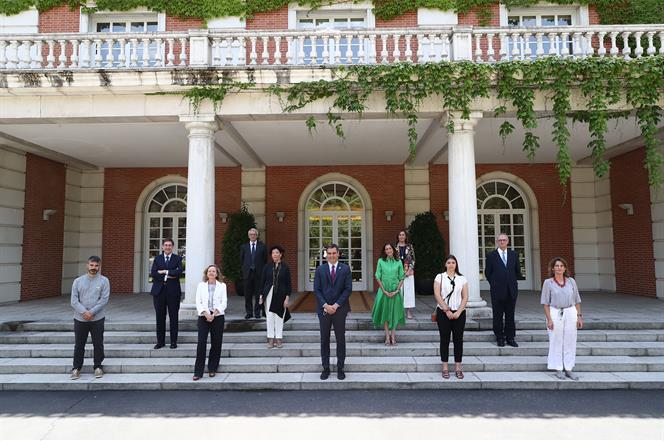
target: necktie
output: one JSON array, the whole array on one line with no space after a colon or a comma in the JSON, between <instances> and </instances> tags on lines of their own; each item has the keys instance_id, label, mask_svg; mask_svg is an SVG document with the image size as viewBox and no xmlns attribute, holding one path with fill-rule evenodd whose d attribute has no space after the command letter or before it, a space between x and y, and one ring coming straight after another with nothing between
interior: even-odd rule
<instances>
[{"instance_id":1,"label":"necktie","mask_svg":"<svg viewBox=\"0 0 664 441\"><path fill-rule=\"evenodd\" d=\"M336 265L333 265L331 269L331 277L332 283L334 283L336 275L336 273L335 269Z\"/></svg>"},{"instance_id":2,"label":"necktie","mask_svg":"<svg viewBox=\"0 0 664 441\"><path fill-rule=\"evenodd\" d=\"M255 243L252 243L251 250L251 254L252 258L253 258L255 251Z\"/></svg>"},{"instance_id":3,"label":"necktie","mask_svg":"<svg viewBox=\"0 0 664 441\"><path fill-rule=\"evenodd\" d=\"M502 260L504 265L506 266L507 264L507 260L506 251L501 251Z\"/></svg>"},{"instance_id":4,"label":"necktie","mask_svg":"<svg viewBox=\"0 0 664 441\"><path fill-rule=\"evenodd\" d=\"M170 256L171 255L167 256L166 255L165 262L167 266L169 264Z\"/></svg>"}]
</instances>

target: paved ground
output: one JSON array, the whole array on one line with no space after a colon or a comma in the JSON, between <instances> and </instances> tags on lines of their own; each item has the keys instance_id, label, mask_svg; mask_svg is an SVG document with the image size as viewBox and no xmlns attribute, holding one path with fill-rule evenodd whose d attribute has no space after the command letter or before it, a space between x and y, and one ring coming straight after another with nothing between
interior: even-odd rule
<instances>
[{"instance_id":1,"label":"paved ground","mask_svg":"<svg viewBox=\"0 0 664 441\"><path fill-rule=\"evenodd\" d=\"M626 320L656 322L664 320L664 301L652 298L601 292L582 292L582 298L585 321L596 319L607 320ZM68 296L36 300L0 306L0 323L12 321L70 321L73 315ZM150 294L117 295L112 293L107 312L107 321L137 322L154 320L154 311ZM519 296L516 311L516 320L543 320L543 314L538 291L522 291ZM416 318L427 320L435 302L432 297L424 296L417 296ZM244 317L244 298L231 295L226 316L231 319ZM356 317L369 317L369 313L351 313ZM482 297L490 303L489 292L482 292ZM313 317L313 313L304 315Z\"/></svg>"},{"instance_id":2,"label":"paved ground","mask_svg":"<svg viewBox=\"0 0 664 441\"><path fill-rule=\"evenodd\" d=\"M664 439L664 401L658 391L423 391L205 392L0 392L0 439L60 439L64 438L155 439L197 438L284 439L405 439L459 438L466 439Z\"/></svg>"}]
</instances>

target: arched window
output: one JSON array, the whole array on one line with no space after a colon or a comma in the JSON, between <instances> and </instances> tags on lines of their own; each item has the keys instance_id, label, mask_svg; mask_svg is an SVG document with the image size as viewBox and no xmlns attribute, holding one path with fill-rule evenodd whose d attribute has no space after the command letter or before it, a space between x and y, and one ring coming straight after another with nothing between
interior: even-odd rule
<instances>
[{"instance_id":1,"label":"arched window","mask_svg":"<svg viewBox=\"0 0 664 441\"><path fill-rule=\"evenodd\" d=\"M527 200L519 189L510 182L499 180L493 180L481 184L477 189L477 198L480 270L481 279L485 281L484 274L485 260L486 254L497 248L495 240L496 235L503 232L509 236L510 242L509 247L515 250L519 256L522 281L529 281L532 276L529 272L530 264L530 237Z\"/></svg>"},{"instance_id":2,"label":"arched window","mask_svg":"<svg viewBox=\"0 0 664 441\"><path fill-rule=\"evenodd\" d=\"M325 261L325 246L330 243L337 243L340 251L340 261L349 265L351 269L354 290L365 290L367 285L366 276L364 272L366 255L365 238L365 205L359 193L346 183L338 182L328 182L317 187L313 190L306 203L306 238L307 273L306 284L308 290L312 290L315 271L318 265Z\"/></svg>"},{"instance_id":3,"label":"arched window","mask_svg":"<svg viewBox=\"0 0 664 441\"><path fill-rule=\"evenodd\" d=\"M185 258L186 254L186 220L187 198L187 187L182 184L166 184L156 189L146 203L146 226L147 230L144 236L146 238L145 255L149 261L146 269L148 274L145 278L144 290L149 290L149 273L154 257L161 253L161 246L164 240L169 238L174 241L174 252Z\"/></svg>"}]
</instances>

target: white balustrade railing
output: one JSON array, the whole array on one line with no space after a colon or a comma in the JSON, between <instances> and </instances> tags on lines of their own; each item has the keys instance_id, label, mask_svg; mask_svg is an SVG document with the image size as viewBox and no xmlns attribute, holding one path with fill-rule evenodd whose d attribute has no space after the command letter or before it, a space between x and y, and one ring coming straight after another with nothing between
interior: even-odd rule
<instances>
[{"instance_id":1,"label":"white balustrade railing","mask_svg":"<svg viewBox=\"0 0 664 441\"><path fill-rule=\"evenodd\" d=\"M546 27L534 28L478 28L468 27L334 30L244 31L227 32L199 29L176 33L124 33L102 34L96 33L62 34L0 35L0 70L83 69L140 69L200 67L318 66L352 64L386 64L398 61L409 61L415 63L466 60L489 62L505 60L529 60L550 56L579 58L588 56L635 58L664 53L664 25L630 25L626 26Z\"/></svg>"}]
</instances>

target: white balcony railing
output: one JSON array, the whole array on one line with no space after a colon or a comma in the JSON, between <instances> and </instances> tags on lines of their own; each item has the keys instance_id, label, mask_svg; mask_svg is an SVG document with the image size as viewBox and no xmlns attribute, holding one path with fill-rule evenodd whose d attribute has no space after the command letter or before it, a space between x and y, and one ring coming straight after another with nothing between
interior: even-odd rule
<instances>
[{"instance_id":1,"label":"white balcony railing","mask_svg":"<svg viewBox=\"0 0 664 441\"><path fill-rule=\"evenodd\" d=\"M396 29L367 29L306 31L302 30L253 32L249 31L225 32L201 29L175 33L105 34L92 33L62 34L0 35L0 70L85 69L145 69L195 67L296 66L312 65L383 64L399 61L426 62L469 60L488 62L514 59L527 60L549 56L572 57L576 58L589 56L634 58L664 53L664 25L632 25L628 26L549 27L545 28L473 28L467 27Z\"/></svg>"}]
</instances>

